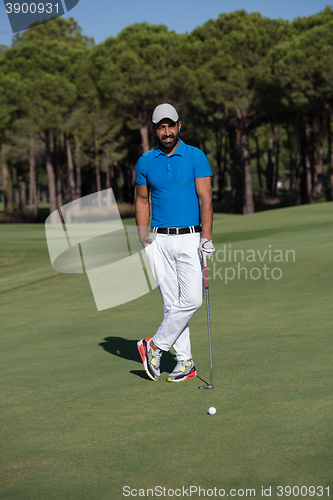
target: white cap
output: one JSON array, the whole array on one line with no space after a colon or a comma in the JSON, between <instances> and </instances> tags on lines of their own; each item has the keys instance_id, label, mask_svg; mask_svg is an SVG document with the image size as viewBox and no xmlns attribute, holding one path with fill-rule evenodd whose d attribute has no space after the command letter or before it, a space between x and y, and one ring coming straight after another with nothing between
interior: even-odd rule
<instances>
[{"instance_id":1,"label":"white cap","mask_svg":"<svg viewBox=\"0 0 333 500\"><path fill-rule=\"evenodd\" d=\"M178 114L176 110L172 105L165 103L164 104L158 105L155 109L152 116L152 122L155 124L159 123L162 119L167 118L168 118L174 122L177 122L179 118Z\"/></svg>"}]
</instances>

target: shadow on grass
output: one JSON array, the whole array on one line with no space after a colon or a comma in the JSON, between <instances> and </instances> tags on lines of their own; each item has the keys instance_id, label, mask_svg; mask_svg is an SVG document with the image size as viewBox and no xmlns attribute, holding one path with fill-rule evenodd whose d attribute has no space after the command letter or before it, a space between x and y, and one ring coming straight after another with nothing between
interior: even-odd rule
<instances>
[{"instance_id":1,"label":"shadow on grass","mask_svg":"<svg viewBox=\"0 0 333 500\"><path fill-rule=\"evenodd\" d=\"M137 341L125 339L120 337L106 337L103 342L99 344L104 350L110 354L126 359L140 363L142 367L142 362L137 347ZM176 361L175 357L176 356L169 352L164 352L161 361L161 371L165 371L169 374L174 369ZM146 374L144 370L132 370L129 372L142 378L149 378Z\"/></svg>"}]
</instances>

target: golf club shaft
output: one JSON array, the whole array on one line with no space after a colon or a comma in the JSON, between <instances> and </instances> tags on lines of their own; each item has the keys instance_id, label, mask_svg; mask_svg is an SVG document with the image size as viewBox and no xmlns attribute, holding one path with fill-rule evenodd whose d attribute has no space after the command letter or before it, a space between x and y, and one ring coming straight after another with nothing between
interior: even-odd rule
<instances>
[{"instance_id":1,"label":"golf club shaft","mask_svg":"<svg viewBox=\"0 0 333 500\"><path fill-rule=\"evenodd\" d=\"M210 361L210 385L212 385L212 371L213 367L212 362L212 353L211 340L210 323L210 319L209 298L209 292L208 275L208 271L207 267L208 266L204 267L204 276L206 295L207 312L208 330L209 341Z\"/></svg>"}]
</instances>

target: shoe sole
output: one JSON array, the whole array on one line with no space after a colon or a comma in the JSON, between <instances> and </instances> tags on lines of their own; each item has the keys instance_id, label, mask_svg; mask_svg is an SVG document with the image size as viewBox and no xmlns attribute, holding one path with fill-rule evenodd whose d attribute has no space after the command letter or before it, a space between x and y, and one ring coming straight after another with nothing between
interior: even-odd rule
<instances>
[{"instance_id":1,"label":"shoe sole","mask_svg":"<svg viewBox=\"0 0 333 500\"><path fill-rule=\"evenodd\" d=\"M154 378L150 373L148 369L146 351L143 345L143 340L141 340L137 342L137 347L146 373L152 381L159 381L159 379ZM148 340L148 341L152 339L150 338L146 339Z\"/></svg>"},{"instance_id":2,"label":"shoe sole","mask_svg":"<svg viewBox=\"0 0 333 500\"><path fill-rule=\"evenodd\" d=\"M183 377L179 379L175 379L167 378L166 381L169 382L175 382L175 383L184 381L190 379L198 377L195 369L194 367L189 374L184 377Z\"/></svg>"}]
</instances>

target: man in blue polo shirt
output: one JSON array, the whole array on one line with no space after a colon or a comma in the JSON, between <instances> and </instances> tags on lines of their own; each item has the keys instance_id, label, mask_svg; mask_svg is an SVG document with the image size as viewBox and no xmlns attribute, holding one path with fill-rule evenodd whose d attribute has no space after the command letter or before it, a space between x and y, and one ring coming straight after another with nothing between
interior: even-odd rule
<instances>
[{"instance_id":1,"label":"man in blue polo shirt","mask_svg":"<svg viewBox=\"0 0 333 500\"><path fill-rule=\"evenodd\" d=\"M212 225L213 217L211 180L212 172L205 154L197 148L185 144L179 137L181 126L177 111L169 104L161 104L155 108L152 119L156 137L158 142L156 147L139 158L136 168L136 219L140 240L144 248L162 297L164 309L164 319L153 338L149 337L138 341L138 349L147 375L154 381L160 380L160 362L162 354L173 346L177 359L177 364L173 372L168 375L167 381L177 382L196 377L196 371L191 352L189 320L202 303L202 270L200 256L205 267L215 251L212 241ZM152 216L150 233L147 237L150 215L149 192L151 193Z\"/></svg>"}]
</instances>

